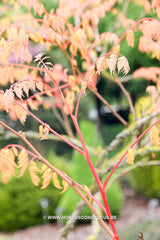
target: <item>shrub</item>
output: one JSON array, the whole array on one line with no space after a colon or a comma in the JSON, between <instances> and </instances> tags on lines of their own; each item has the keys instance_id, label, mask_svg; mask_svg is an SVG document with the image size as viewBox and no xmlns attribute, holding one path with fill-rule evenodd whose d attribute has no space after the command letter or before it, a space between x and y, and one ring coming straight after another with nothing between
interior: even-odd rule
<instances>
[{"instance_id":1,"label":"shrub","mask_svg":"<svg viewBox=\"0 0 160 240\"><path fill-rule=\"evenodd\" d=\"M135 169L132 173L132 179L133 185L137 193L142 195L145 196L150 199L155 198L159 198L160 200L160 166L145 166L142 172L142 169L140 168Z\"/></svg>"}]
</instances>

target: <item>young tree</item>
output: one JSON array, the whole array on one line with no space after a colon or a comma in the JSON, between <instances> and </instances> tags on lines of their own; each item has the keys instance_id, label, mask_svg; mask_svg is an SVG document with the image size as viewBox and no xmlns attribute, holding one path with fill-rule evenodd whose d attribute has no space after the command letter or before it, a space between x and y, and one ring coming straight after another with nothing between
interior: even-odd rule
<instances>
[{"instance_id":1,"label":"young tree","mask_svg":"<svg viewBox=\"0 0 160 240\"><path fill-rule=\"evenodd\" d=\"M22 176L28 167L33 184L42 188L46 188L52 180L55 187L61 190L61 194L66 191L69 185L76 191L92 211L103 228L108 232L112 240L120 240L110 211L106 194L106 188L114 179L138 166L159 164L159 160L147 162L139 161L134 164L134 157L154 152L160 149L151 146L150 142L147 147L142 149L143 144L142 138L151 128L151 141L158 147L160 142L159 129L155 126L160 120L158 116L160 111L159 106L159 81L160 71L159 67L152 66L148 68L143 67L126 76L130 72L129 61L121 52L121 42L127 41L128 49L133 48L136 39L139 51L147 54L152 58L160 60L160 23L158 18L143 17L153 11L160 17L160 1L152 0L151 4L148 0L123 1L119 0L109 1L96 0L98 1L60 0L57 8L46 11L45 2L37 0L3 1L1 7L3 17L0 21L0 77L0 83L4 90L0 90L0 108L7 113L10 118L15 121L19 119L23 125L28 115L39 123L40 140L46 140L52 133L82 155L87 162L93 175L97 188L91 191L88 187L80 184L48 162L26 137L24 133L16 131L7 124L0 120L0 124L20 138L27 147L17 144L9 144L3 147L0 152L0 169L2 173L1 178L4 183L8 182L12 176ZM97 153L97 162L94 166L80 129L78 121L78 113L81 97L90 91L103 102L124 126L125 130L118 134L109 146ZM117 84L127 99L134 121L130 124L116 112L105 98L98 92L97 85L99 75ZM130 95L122 83L137 78L144 78L153 82L146 88L152 100L151 106L146 106L138 115ZM41 106L45 109L57 108L61 111L68 136L61 135L35 115L32 110L38 110ZM65 55L70 65L70 70L64 69L61 63L53 65L47 56L40 51L33 60L32 52L36 50L31 43L41 44L41 49L49 51L52 46L59 48ZM131 137L132 143L128 144L119 160L110 164L105 164L105 157L128 137ZM110 31L99 33L99 21L108 13L116 20ZM127 9L132 2L144 8L139 19L134 20L126 16ZM91 200L99 206L109 219L110 227L100 217ZM80 144L74 141L70 121L71 121L79 137ZM18 16L5 14L14 7L19 12ZM72 221L70 221L64 230L62 238L66 237ZM99 190L102 199L102 203L93 195ZM136 32L141 32L140 37L135 39ZM120 171L114 174L121 162ZM123 161L126 157L130 167ZM111 175L114 175L110 182ZM139 146L135 145L139 141ZM42 162L40 166L38 161Z\"/></svg>"}]
</instances>

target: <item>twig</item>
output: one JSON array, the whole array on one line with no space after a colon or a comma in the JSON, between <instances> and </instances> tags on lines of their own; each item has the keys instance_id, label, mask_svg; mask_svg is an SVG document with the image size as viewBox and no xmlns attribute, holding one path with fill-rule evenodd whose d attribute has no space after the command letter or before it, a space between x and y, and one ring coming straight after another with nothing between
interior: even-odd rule
<instances>
[{"instance_id":1,"label":"twig","mask_svg":"<svg viewBox=\"0 0 160 240\"><path fill-rule=\"evenodd\" d=\"M117 79L116 78L116 82L119 86L125 95L128 101L130 108L131 112L134 116L136 119L136 113L133 105L132 100L129 93L125 88L121 82Z\"/></svg>"},{"instance_id":2,"label":"twig","mask_svg":"<svg viewBox=\"0 0 160 240\"><path fill-rule=\"evenodd\" d=\"M74 138L74 135L72 130L71 125L67 116L64 112L62 108L61 110L61 114L62 112L64 122L66 127L67 132L70 138Z\"/></svg>"},{"instance_id":3,"label":"twig","mask_svg":"<svg viewBox=\"0 0 160 240\"><path fill-rule=\"evenodd\" d=\"M111 106L107 101L108 100L105 100L102 96L102 94L101 96L97 90L90 87L88 87L91 92L95 94L96 97L100 99L102 103L106 105L108 107L115 117L117 117L117 120L118 118L120 122L126 126L128 126L128 123L115 111L114 110Z\"/></svg>"}]
</instances>

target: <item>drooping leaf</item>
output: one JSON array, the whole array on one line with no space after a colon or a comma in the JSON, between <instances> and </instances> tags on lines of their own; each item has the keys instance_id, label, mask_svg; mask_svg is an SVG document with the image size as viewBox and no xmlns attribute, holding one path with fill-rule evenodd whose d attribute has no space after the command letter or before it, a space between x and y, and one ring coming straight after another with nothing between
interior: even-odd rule
<instances>
[{"instance_id":1,"label":"drooping leaf","mask_svg":"<svg viewBox=\"0 0 160 240\"><path fill-rule=\"evenodd\" d=\"M53 183L56 188L61 189L62 189L62 186L60 184L60 182L59 182L57 173L53 172Z\"/></svg>"},{"instance_id":2,"label":"drooping leaf","mask_svg":"<svg viewBox=\"0 0 160 240\"><path fill-rule=\"evenodd\" d=\"M29 107L33 110L38 110L39 103L37 101L30 99L28 99L27 102Z\"/></svg>"},{"instance_id":3,"label":"drooping leaf","mask_svg":"<svg viewBox=\"0 0 160 240\"><path fill-rule=\"evenodd\" d=\"M69 114L69 110L68 107L69 107L71 112L73 112L74 108L75 93L74 92L69 90L70 91L67 91L66 97L66 101L68 105L67 107L66 103L63 108L63 111L66 112L64 113L68 115Z\"/></svg>"},{"instance_id":4,"label":"drooping leaf","mask_svg":"<svg viewBox=\"0 0 160 240\"><path fill-rule=\"evenodd\" d=\"M126 38L128 45L129 46L134 47L134 34L133 30L128 30L127 33Z\"/></svg>"},{"instance_id":5,"label":"drooping leaf","mask_svg":"<svg viewBox=\"0 0 160 240\"><path fill-rule=\"evenodd\" d=\"M84 80L81 85L82 93L86 94L87 84L86 80L85 82Z\"/></svg>"},{"instance_id":6,"label":"drooping leaf","mask_svg":"<svg viewBox=\"0 0 160 240\"><path fill-rule=\"evenodd\" d=\"M117 58L116 54L111 54L109 58L108 57L108 61L107 61L110 72L112 75L114 73L116 68Z\"/></svg>"},{"instance_id":7,"label":"drooping leaf","mask_svg":"<svg viewBox=\"0 0 160 240\"><path fill-rule=\"evenodd\" d=\"M97 69L97 73L100 74L100 73L103 69L108 67L107 60L105 56L102 57L98 60L96 65Z\"/></svg>"},{"instance_id":8,"label":"drooping leaf","mask_svg":"<svg viewBox=\"0 0 160 240\"><path fill-rule=\"evenodd\" d=\"M5 109L8 113L11 108L12 108L14 99L14 94L10 88L9 90L7 89L4 94L2 98L2 102L5 107Z\"/></svg>"},{"instance_id":9,"label":"drooping leaf","mask_svg":"<svg viewBox=\"0 0 160 240\"><path fill-rule=\"evenodd\" d=\"M28 98L29 93L29 89L28 82L23 82L23 90L25 93Z\"/></svg>"},{"instance_id":10,"label":"drooping leaf","mask_svg":"<svg viewBox=\"0 0 160 240\"><path fill-rule=\"evenodd\" d=\"M26 112L20 105L16 104L14 104L14 108L16 115L23 125L26 119L28 114L27 111ZM21 102L21 104L25 109L26 107L26 111L27 110L27 104L25 102Z\"/></svg>"},{"instance_id":11,"label":"drooping leaf","mask_svg":"<svg viewBox=\"0 0 160 240\"><path fill-rule=\"evenodd\" d=\"M44 128L41 124L39 127L39 132L41 137L40 141L41 140L47 139L49 133L49 129L48 130L47 126L49 127L49 125L45 126Z\"/></svg>"},{"instance_id":12,"label":"drooping leaf","mask_svg":"<svg viewBox=\"0 0 160 240\"><path fill-rule=\"evenodd\" d=\"M46 164L43 164L40 172L41 173L47 170L47 168L48 168Z\"/></svg>"},{"instance_id":13,"label":"drooping leaf","mask_svg":"<svg viewBox=\"0 0 160 240\"><path fill-rule=\"evenodd\" d=\"M19 152L18 154L18 151L16 147L14 147L13 146L12 151L16 157L17 155L18 157Z\"/></svg>"},{"instance_id":14,"label":"drooping leaf","mask_svg":"<svg viewBox=\"0 0 160 240\"><path fill-rule=\"evenodd\" d=\"M18 177L22 176L26 170L29 162L29 158L28 153L24 150L26 149L22 149L19 154L18 157L18 162L17 167L21 169L20 174Z\"/></svg>"},{"instance_id":15,"label":"drooping leaf","mask_svg":"<svg viewBox=\"0 0 160 240\"><path fill-rule=\"evenodd\" d=\"M62 192L60 192L60 194L64 193L68 188L69 185L63 178L62 182L63 188Z\"/></svg>"},{"instance_id":16,"label":"drooping leaf","mask_svg":"<svg viewBox=\"0 0 160 240\"><path fill-rule=\"evenodd\" d=\"M40 179L37 175L38 171L39 173L40 171L35 162L33 161L31 161L29 165L29 171L31 178L32 181L35 186L39 186L40 180Z\"/></svg>"},{"instance_id":17,"label":"drooping leaf","mask_svg":"<svg viewBox=\"0 0 160 240\"><path fill-rule=\"evenodd\" d=\"M41 189L42 189L46 188L49 184L51 180L53 171L49 168L45 170L42 176L43 182Z\"/></svg>"},{"instance_id":18,"label":"drooping leaf","mask_svg":"<svg viewBox=\"0 0 160 240\"><path fill-rule=\"evenodd\" d=\"M134 163L135 153L133 149L131 147L128 151L127 156L127 163L131 164L132 166Z\"/></svg>"},{"instance_id":19,"label":"drooping leaf","mask_svg":"<svg viewBox=\"0 0 160 240\"><path fill-rule=\"evenodd\" d=\"M39 91L42 92L43 90L43 83L41 81L37 81L39 82L36 82L36 86Z\"/></svg>"},{"instance_id":20,"label":"drooping leaf","mask_svg":"<svg viewBox=\"0 0 160 240\"><path fill-rule=\"evenodd\" d=\"M155 146L159 147L160 143L159 133L159 129L155 126L154 125L151 129L151 141Z\"/></svg>"},{"instance_id":21,"label":"drooping leaf","mask_svg":"<svg viewBox=\"0 0 160 240\"><path fill-rule=\"evenodd\" d=\"M32 90L35 91L36 85L35 81L32 80L28 81L29 90L30 89Z\"/></svg>"},{"instance_id":22,"label":"drooping leaf","mask_svg":"<svg viewBox=\"0 0 160 240\"><path fill-rule=\"evenodd\" d=\"M91 193L91 192L89 188L85 185L83 185L83 187L90 195ZM91 196L87 194L88 199L91 203L92 199Z\"/></svg>"},{"instance_id":23,"label":"drooping leaf","mask_svg":"<svg viewBox=\"0 0 160 240\"><path fill-rule=\"evenodd\" d=\"M117 53L121 52L120 51L120 46L121 45L117 44L116 45L112 47L112 52Z\"/></svg>"},{"instance_id":24,"label":"drooping leaf","mask_svg":"<svg viewBox=\"0 0 160 240\"><path fill-rule=\"evenodd\" d=\"M120 72L123 72L125 76L129 71L130 69L128 61L124 56L121 57L120 58L119 56L117 66L118 70L118 74Z\"/></svg>"},{"instance_id":25,"label":"drooping leaf","mask_svg":"<svg viewBox=\"0 0 160 240\"><path fill-rule=\"evenodd\" d=\"M23 93L22 88L22 86L18 84L18 86L17 84L14 88L14 91L16 94L18 98L22 100Z\"/></svg>"},{"instance_id":26,"label":"drooping leaf","mask_svg":"<svg viewBox=\"0 0 160 240\"><path fill-rule=\"evenodd\" d=\"M37 102L42 103L43 101L42 97L40 97L40 96L36 94L35 97L37 101ZM37 103L37 105L38 105L38 104Z\"/></svg>"},{"instance_id":27,"label":"drooping leaf","mask_svg":"<svg viewBox=\"0 0 160 240\"><path fill-rule=\"evenodd\" d=\"M11 149L7 148L3 148L2 150L1 148L0 155L0 169L2 173L2 177L1 178L3 183L6 184L14 174L15 172L15 165L16 167L15 160L15 156L12 151Z\"/></svg>"}]
</instances>

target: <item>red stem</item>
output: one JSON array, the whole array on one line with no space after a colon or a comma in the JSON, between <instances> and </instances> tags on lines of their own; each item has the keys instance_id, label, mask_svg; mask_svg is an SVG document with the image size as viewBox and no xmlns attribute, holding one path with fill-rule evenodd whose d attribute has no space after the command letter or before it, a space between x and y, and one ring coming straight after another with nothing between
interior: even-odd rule
<instances>
[{"instance_id":1,"label":"red stem","mask_svg":"<svg viewBox=\"0 0 160 240\"><path fill-rule=\"evenodd\" d=\"M100 190L103 200L105 208L106 209L109 220L109 222L112 228L114 235L117 235L117 231L115 227L114 222L112 218L111 212L109 206L106 195L105 189L100 189Z\"/></svg>"},{"instance_id":2,"label":"red stem","mask_svg":"<svg viewBox=\"0 0 160 240\"><path fill-rule=\"evenodd\" d=\"M99 178L97 173L91 160L88 152L84 141L79 127L77 120L74 116L73 119L72 119L78 135L84 151L84 155L90 168L95 179L100 190L102 187L102 185Z\"/></svg>"},{"instance_id":3,"label":"red stem","mask_svg":"<svg viewBox=\"0 0 160 240\"><path fill-rule=\"evenodd\" d=\"M95 179L102 196L104 204L106 211L108 218L109 216L109 221L111 226L115 236L116 234L117 236L117 232L115 227L114 222L112 218L110 210L107 199L106 195L105 190L104 190L97 173L91 160L86 147L81 133L79 127L78 123L76 118L74 116L73 120L76 130L82 145L85 155L85 157L90 168Z\"/></svg>"}]
</instances>

